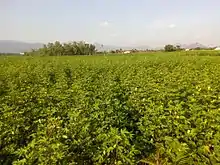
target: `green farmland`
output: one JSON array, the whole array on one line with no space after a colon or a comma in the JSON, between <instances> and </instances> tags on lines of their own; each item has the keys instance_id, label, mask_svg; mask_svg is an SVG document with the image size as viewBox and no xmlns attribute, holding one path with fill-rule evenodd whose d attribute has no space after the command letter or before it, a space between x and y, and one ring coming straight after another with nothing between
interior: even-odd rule
<instances>
[{"instance_id":1,"label":"green farmland","mask_svg":"<svg viewBox=\"0 0 220 165\"><path fill-rule=\"evenodd\" d=\"M201 52L193 52L155 53L143 54L94 56L32 57L0 57L0 164L7 165L86 165L153 165L220 164L220 61L219 52Z\"/></svg>"}]
</instances>

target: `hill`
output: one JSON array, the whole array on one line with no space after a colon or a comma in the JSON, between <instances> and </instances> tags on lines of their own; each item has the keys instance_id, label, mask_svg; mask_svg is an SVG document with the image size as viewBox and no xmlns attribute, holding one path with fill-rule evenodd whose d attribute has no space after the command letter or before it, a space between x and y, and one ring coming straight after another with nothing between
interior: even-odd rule
<instances>
[{"instance_id":1,"label":"hill","mask_svg":"<svg viewBox=\"0 0 220 165\"><path fill-rule=\"evenodd\" d=\"M0 40L0 53L19 53L23 52L30 51L33 49L37 49L42 47L44 45L41 43L28 43L19 41L7 40Z\"/></svg>"}]
</instances>

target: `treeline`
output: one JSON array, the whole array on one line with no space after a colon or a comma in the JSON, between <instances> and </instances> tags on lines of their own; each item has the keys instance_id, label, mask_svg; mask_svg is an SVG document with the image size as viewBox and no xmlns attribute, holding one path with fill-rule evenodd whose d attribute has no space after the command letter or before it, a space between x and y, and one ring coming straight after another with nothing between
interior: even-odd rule
<instances>
[{"instance_id":1,"label":"treeline","mask_svg":"<svg viewBox=\"0 0 220 165\"><path fill-rule=\"evenodd\" d=\"M0 56L14 56L19 55L19 53L0 53Z\"/></svg>"},{"instance_id":2,"label":"treeline","mask_svg":"<svg viewBox=\"0 0 220 165\"><path fill-rule=\"evenodd\" d=\"M115 53L119 54L117 53L122 53L126 51L130 51L128 52L133 53L146 52L155 52L159 50L153 50L147 49L143 50L135 49L127 50L119 49L115 49L117 50L112 50L109 52L113 54Z\"/></svg>"},{"instance_id":3,"label":"treeline","mask_svg":"<svg viewBox=\"0 0 220 165\"><path fill-rule=\"evenodd\" d=\"M167 52L179 51L184 50L183 47L182 49L180 45L173 46L175 45L167 44L169 45L165 45L164 50Z\"/></svg>"},{"instance_id":4,"label":"treeline","mask_svg":"<svg viewBox=\"0 0 220 165\"><path fill-rule=\"evenodd\" d=\"M164 51L169 52L179 51L186 50L179 45L176 45L169 44L165 45L164 50ZM194 47L196 48L187 49L190 50L213 50L217 47L210 47L206 48L198 47Z\"/></svg>"},{"instance_id":5,"label":"treeline","mask_svg":"<svg viewBox=\"0 0 220 165\"><path fill-rule=\"evenodd\" d=\"M30 52L25 53L25 55L34 55L51 56L66 56L83 55L92 55L96 53L96 49L95 45L86 43L86 42L81 41L77 42L75 41L63 44L58 41L57 41L53 43L48 43L48 44L43 46L42 48L35 50L33 50Z\"/></svg>"}]
</instances>

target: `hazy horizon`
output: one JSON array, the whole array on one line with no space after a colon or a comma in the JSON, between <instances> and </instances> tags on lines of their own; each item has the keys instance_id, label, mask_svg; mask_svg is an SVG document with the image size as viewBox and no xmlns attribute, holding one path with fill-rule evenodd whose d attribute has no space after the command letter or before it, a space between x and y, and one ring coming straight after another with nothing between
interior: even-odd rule
<instances>
[{"instance_id":1,"label":"hazy horizon","mask_svg":"<svg viewBox=\"0 0 220 165\"><path fill-rule=\"evenodd\" d=\"M125 1L109 0L104 1L98 0L65 0L61 1L55 0L49 0L45 1L41 0L35 1L21 0L2 0L0 3L0 13L1 27L0 32L1 40L16 40L26 42L43 43L52 42L58 40L62 42L66 42L72 40L84 40L93 43L98 43L106 45L118 45L122 46L145 45L156 47L169 43L173 44L178 43L185 44L198 42L207 45L220 45L220 35L219 30L220 26L220 22L215 20L220 20L220 12L218 8L220 5L220 1L214 0L196 0L192 1L188 0L178 2L173 0L162 1L156 0L152 1L144 0L135 1L129 0Z\"/></svg>"}]
</instances>

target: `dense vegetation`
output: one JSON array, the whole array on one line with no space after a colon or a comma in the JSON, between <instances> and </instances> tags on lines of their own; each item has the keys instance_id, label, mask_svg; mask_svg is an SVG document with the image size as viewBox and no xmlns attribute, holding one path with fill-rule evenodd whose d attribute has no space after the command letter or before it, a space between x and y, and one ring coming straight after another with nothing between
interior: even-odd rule
<instances>
[{"instance_id":1,"label":"dense vegetation","mask_svg":"<svg viewBox=\"0 0 220 165\"><path fill-rule=\"evenodd\" d=\"M220 56L220 51L210 50L202 50L198 51L188 51L182 52L179 54L186 56L184 55L189 56Z\"/></svg>"},{"instance_id":2,"label":"dense vegetation","mask_svg":"<svg viewBox=\"0 0 220 165\"><path fill-rule=\"evenodd\" d=\"M166 45L165 44L164 50L167 52L171 52L183 50L180 46L180 45L175 46L170 44Z\"/></svg>"},{"instance_id":3,"label":"dense vegetation","mask_svg":"<svg viewBox=\"0 0 220 165\"><path fill-rule=\"evenodd\" d=\"M0 51L0 56L17 56L21 54L18 53L1 53Z\"/></svg>"},{"instance_id":4,"label":"dense vegetation","mask_svg":"<svg viewBox=\"0 0 220 165\"><path fill-rule=\"evenodd\" d=\"M180 46L182 45L177 45L167 44L166 46L165 44L164 51L167 52L172 52L186 50ZM200 47L193 47L195 48L190 48L190 50L198 50L196 51L200 50L204 50L209 51L207 50L211 51L215 50L216 47L206 47L208 48Z\"/></svg>"},{"instance_id":5,"label":"dense vegetation","mask_svg":"<svg viewBox=\"0 0 220 165\"><path fill-rule=\"evenodd\" d=\"M0 64L0 164L31 165L36 164L73 164L158 164L220 164L220 61L219 57L180 56L172 54L152 55L106 56L46 57L1 57Z\"/></svg>"},{"instance_id":6,"label":"dense vegetation","mask_svg":"<svg viewBox=\"0 0 220 165\"><path fill-rule=\"evenodd\" d=\"M78 42L75 41L67 43L61 43L58 41L57 41L53 43L49 43L42 48L35 50L30 51L32 52L25 53L25 55L34 56L38 55L43 56L66 56L83 55L92 55L96 53L96 49L95 45L86 43L82 41Z\"/></svg>"}]
</instances>

